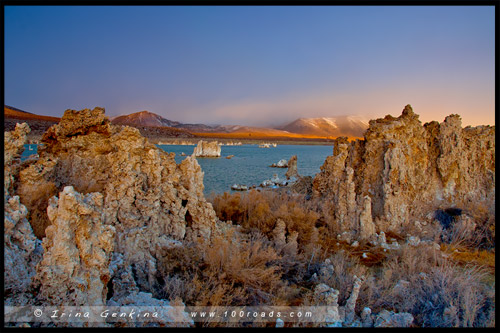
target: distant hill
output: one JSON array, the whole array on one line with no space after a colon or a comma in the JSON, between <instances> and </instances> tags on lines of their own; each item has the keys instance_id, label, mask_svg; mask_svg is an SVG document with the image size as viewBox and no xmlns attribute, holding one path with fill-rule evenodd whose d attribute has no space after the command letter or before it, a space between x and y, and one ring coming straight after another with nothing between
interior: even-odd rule
<instances>
[{"instance_id":1,"label":"distant hill","mask_svg":"<svg viewBox=\"0 0 500 333\"><path fill-rule=\"evenodd\" d=\"M154 113L147 111L143 111L125 115L124 115L111 118L111 122L116 125L125 125L137 128L139 129L142 135L150 139L156 139L170 137L191 138L196 136L186 129L180 127L181 123L164 118Z\"/></svg>"},{"instance_id":2,"label":"distant hill","mask_svg":"<svg viewBox=\"0 0 500 333\"><path fill-rule=\"evenodd\" d=\"M15 129L17 123L27 123L30 127L31 131L29 135L30 138L41 137L44 132L51 126L59 122L61 118L48 116L39 115L22 110L6 105L4 105L4 131L11 131Z\"/></svg>"},{"instance_id":3,"label":"distant hill","mask_svg":"<svg viewBox=\"0 0 500 333\"><path fill-rule=\"evenodd\" d=\"M60 118L56 117L39 115L25 111L6 105L4 105L4 117L7 118L15 119L32 120L40 120L54 122L59 122Z\"/></svg>"},{"instance_id":4,"label":"distant hill","mask_svg":"<svg viewBox=\"0 0 500 333\"><path fill-rule=\"evenodd\" d=\"M257 127L241 126L236 126L238 127L232 129L231 133L256 133L269 136L289 136L291 133L287 131L270 128Z\"/></svg>"},{"instance_id":5,"label":"distant hill","mask_svg":"<svg viewBox=\"0 0 500 333\"><path fill-rule=\"evenodd\" d=\"M113 124L128 125L136 127L139 126L150 126L159 127L164 126L171 127L175 127L181 123L169 120L162 117L154 113L147 111L142 111L126 115L114 117L110 120Z\"/></svg>"},{"instance_id":6,"label":"distant hill","mask_svg":"<svg viewBox=\"0 0 500 333\"><path fill-rule=\"evenodd\" d=\"M362 137L369 124L367 120L357 116L338 116L340 117L320 118L300 118L288 124L275 128L277 129L299 134L308 135L327 137L337 137L341 136L354 137Z\"/></svg>"},{"instance_id":7,"label":"distant hill","mask_svg":"<svg viewBox=\"0 0 500 333\"><path fill-rule=\"evenodd\" d=\"M186 124L164 118L154 113L147 111L142 111L126 115L118 116L111 119L112 123L137 127L141 126L160 127L166 126L186 130L190 132L205 132L209 133L214 132L229 133L236 129L242 127L237 125L213 125L213 126L202 124Z\"/></svg>"}]
</instances>

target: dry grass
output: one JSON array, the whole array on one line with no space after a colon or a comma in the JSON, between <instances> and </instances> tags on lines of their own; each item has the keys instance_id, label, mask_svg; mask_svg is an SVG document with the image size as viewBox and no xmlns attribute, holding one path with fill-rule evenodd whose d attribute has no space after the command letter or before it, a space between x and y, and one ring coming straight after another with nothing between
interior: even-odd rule
<instances>
[{"instance_id":1,"label":"dry grass","mask_svg":"<svg viewBox=\"0 0 500 333\"><path fill-rule=\"evenodd\" d=\"M375 314L384 309L397 312L410 312L414 317L414 325L425 327L463 326L468 327L494 326L495 292L494 269L494 251L468 247L458 247L462 243L442 244L442 251L436 251L431 245L410 246L404 244L404 233L386 233L387 239L394 238L402 244L401 249L387 251L364 242L355 247L335 239L338 231L322 211L320 202L307 201L300 195L294 196L281 192L263 192L251 191L246 193L225 194L209 198L219 218L240 225L241 232L232 232L214 239L212 245L201 242L192 246L174 249L163 260L160 271L163 279L162 290L157 294L168 299L180 298L188 305L311 305L316 303L313 292L316 284L324 283L339 291L339 304L344 305L351 293L355 276L364 277L356 308L358 316L364 307L370 307ZM272 234L279 218L285 222L287 235L298 231L298 253L292 256L280 251ZM333 269L326 269L325 259L329 259Z\"/></svg>"},{"instance_id":2,"label":"dry grass","mask_svg":"<svg viewBox=\"0 0 500 333\"><path fill-rule=\"evenodd\" d=\"M271 245L262 235L255 234L244 238L239 235L228 235L228 237L216 237L210 245L200 242L191 247L176 248L166 256L160 265L164 281L162 296L170 299L180 296L187 305L208 306L230 305L234 306L243 305L274 304L275 298L274 294L279 294L281 288L286 287L281 278L280 258Z\"/></svg>"},{"instance_id":3,"label":"dry grass","mask_svg":"<svg viewBox=\"0 0 500 333\"><path fill-rule=\"evenodd\" d=\"M210 199L219 219L226 221L230 220L235 224L241 225L244 232L249 232L255 229L261 231L266 237L270 238L279 218L285 222L288 234L295 231L298 232L298 242L303 248L316 237L314 230L319 220L320 216L305 200L303 196L292 196L284 192L261 191L252 190L246 193L242 193L228 194L227 192L220 196L211 197Z\"/></svg>"},{"instance_id":4,"label":"dry grass","mask_svg":"<svg viewBox=\"0 0 500 333\"><path fill-rule=\"evenodd\" d=\"M382 309L392 309L398 312L409 312L413 314L417 326L434 327L458 326L462 327L481 326L491 326L495 319L491 312L494 307L494 288L483 282L488 278L488 273L483 267L475 266L459 266L442 257L440 253L430 248L403 246L400 253L393 253L387 260L364 285L360 294L359 304L367 304L376 312Z\"/></svg>"},{"instance_id":5,"label":"dry grass","mask_svg":"<svg viewBox=\"0 0 500 333\"><path fill-rule=\"evenodd\" d=\"M490 271L493 275L495 271L495 249L489 251L476 248L471 248L460 246L456 244L442 244L441 249L450 256L451 260L463 266L471 265L483 267Z\"/></svg>"}]
</instances>

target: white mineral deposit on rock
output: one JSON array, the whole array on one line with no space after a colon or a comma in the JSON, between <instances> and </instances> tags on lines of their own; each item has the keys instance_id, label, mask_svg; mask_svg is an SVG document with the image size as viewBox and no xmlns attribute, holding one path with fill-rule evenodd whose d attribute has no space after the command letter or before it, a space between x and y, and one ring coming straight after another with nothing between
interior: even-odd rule
<instances>
[{"instance_id":1,"label":"white mineral deposit on rock","mask_svg":"<svg viewBox=\"0 0 500 333\"><path fill-rule=\"evenodd\" d=\"M195 157L220 157L221 155L221 146L215 141L208 142L206 141L200 140L197 145L194 149L192 155Z\"/></svg>"}]
</instances>

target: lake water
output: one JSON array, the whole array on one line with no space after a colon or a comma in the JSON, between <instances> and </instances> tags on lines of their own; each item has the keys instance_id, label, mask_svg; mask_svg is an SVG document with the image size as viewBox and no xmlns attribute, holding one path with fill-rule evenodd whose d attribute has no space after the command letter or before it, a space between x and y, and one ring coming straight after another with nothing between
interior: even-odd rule
<instances>
[{"instance_id":1,"label":"lake water","mask_svg":"<svg viewBox=\"0 0 500 333\"><path fill-rule=\"evenodd\" d=\"M310 145L278 145L277 147L265 148L260 148L256 145L227 146L223 145L221 148L221 157L217 158L197 158L199 164L204 172L205 196L212 192L219 193L230 191L233 184L240 184L249 186L261 184L264 180L271 179L273 174L277 174L279 178L284 180L287 168L272 168L268 166L282 159L289 160L293 155L297 155L297 168L300 175L305 176L313 176L320 171L320 166L322 166L327 156L332 155L333 151L333 146ZM173 152L176 154L175 159L178 164L186 157L179 155L183 152L187 155L191 155L195 146L193 145L160 145L159 147L168 152ZM230 160L225 157L230 155L235 155Z\"/></svg>"},{"instance_id":2,"label":"lake water","mask_svg":"<svg viewBox=\"0 0 500 333\"><path fill-rule=\"evenodd\" d=\"M271 168L270 165L282 159L289 160L293 155L297 155L298 173L303 176L313 176L318 173L326 158L333 154L333 146L309 145L281 145L269 148L260 148L256 145L227 146L222 145L220 158L196 158L204 173L205 196L213 192L217 193L230 192L232 184L240 184L249 186L261 184L264 180L271 179L274 173L281 179L285 179L286 168ZM159 145L158 147L168 152L174 152L176 162L180 163L185 157L180 154L191 155L195 145ZM37 152L37 145L25 145L25 150L22 155L22 160ZM230 155L235 155L230 159L226 159Z\"/></svg>"}]
</instances>

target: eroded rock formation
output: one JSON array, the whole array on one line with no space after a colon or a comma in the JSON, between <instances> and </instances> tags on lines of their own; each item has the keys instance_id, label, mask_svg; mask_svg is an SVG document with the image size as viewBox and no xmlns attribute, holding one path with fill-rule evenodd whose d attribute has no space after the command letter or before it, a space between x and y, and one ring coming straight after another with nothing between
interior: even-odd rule
<instances>
[{"instance_id":1,"label":"eroded rock formation","mask_svg":"<svg viewBox=\"0 0 500 333\"><path fill-rule=\"evenodd\" d=\"M20 157L24 149L24 146L27 142L27 136L30 132L30 127L25 123L17 124L13 132L5 132L4 139L4 196L8 196L12 191L13 182L19 171L20 165Z\"/></svg>"},{"instance_id":2,"label":"eroded rock formation","mask_svg":"<svg viewBox=\"0 0 500 333\"><path fill-rule=\"evenodd\" d=\"M31 288L32 280L36 273L36 265L41 259L42 250L41 241L36 238L27 217L29 213L27 207L20 202L20 197L14 194L14 184L22 165L20 161L20 157L24 149L24 145L27 141L27 135L30 131L29 126L25 123L21 124L17 124L14 131L10 132L5 132L4 141L4 256L4 288L5 296L4 300L6 305L19 305L26 304L32 301L32 297L31 293L25 292Z\"/></svg>"},{"instance_id":3,"label":"eroded rock formation","mask_svg":"<svg viewBox=\"0 0 500 333\"><path fill-rule=\"evenodd\" d=\"M197 157L220 157L221 155L221 146L215 141L208 142L206 141L200 140L195 148L194 148L192 156Z\"/></svg>"},{"instance_id":4,"label":"eroded rock formation","mask_svg":"<svg viewBox=\"0 0 500 333\"><path fill-rule=\"evenodd\" d=\"M70 305L81 306L86 305L97 306L105 304L107 291L106 285L110 279L109 265L110 261L110 256L114 248L115 227L104 223L103 209L104 201L103 195L97 192L88 194L84 196L74 190L73 186L66 186L59 196L50 199L47 211L51 224L46 231L46 236L43 240L43 246L44 250L43 259L37 267L37 279L41 285L38 297L45 305Z\"/></svg>"},{"instance_id":5,"label":"eroded rock formation","mask_svg":"<svg viewBox=\"0 0 500 333\"><path fill-rule=\"evenodd\" d=\"M287 179L296 178L300 177L299 176L297 168L297 156L295 155L290 158L290 159L287 163L288 170L287 171L285 175Z\"/></svg>"},{"instance_id":6,"label":"eroded rock formation","mask_svg":"<svg viewBox=\"0 0 500 333\"><path fill-rule=\"evenodd\" d=\"M333 156L329 156L314 180L313 189L315 196L324 198L332 202L331 214L344 231L357 230L362 238L367 239L374 235L375 231L399 231L437 209L458 206L466 209L471 204L484 204L494 216L495 188L495 126L462 127L459 115L448 116L443 123L433 122L422 125L409 104L398 118L387 116L382 119L372 120L363 140L348 142L347 138L340 137L334 142ZM375 229L370 225L370 209Z\"/></svg>"},{"instance_id":7,"label":"eroded rock formation","mask_svg":"<svg viewBox=\"0 0 500 333\"><path fill-rule=\"evenodd\" d=\"M31 293L25 291L30 289L33 278L36 273L36 266L41 259L43 250L41 246L41 241L36 238L26 217L28 213L26 207L19 202L19 196L5 198L4 207L4 288L5 296L4 300L6 305L20 305L29 303L32 297Z\"/></svg>"},{"instance_id":8,"label":"eroded rock formation","mask_svg":"<svg viewBox=\"0 0 500 333\"><path fill-rule=\"evenodd\" d=\"M321 326L332 327L410 327L413 323L414 317L409 313L396 313L383 310L374 315L369 307L365 307L361 312L359 317L355 311L356 304L363 281L363 276L361 278L354 276L354 284L351 293L344 306L339 306L338 301L340 292L324 283L320 283L316 285L313 293L314 303L318 307L318 311L324 316L324 322ZM333 268L329 269L330 262L328 259L323 267L329 274L333 272Z\"/></svg>"},{"instance_id":9,"label":"eroded rock formation","mask_svg":"<svg viewBox=\"0 0 500 333\"><path fill-rule=\"evenodd\" d=\"M12 234L29 220L39 240L43 238L44 255L38 266L36 282L40 285L40 300L48 304L66 303L71 304L105 304L108 281L120 285L123 269L109 272L109 258L112 252L120 254L124 260L122 266L132 270L134 283L141 292L151 292L157 283L156 262L172 247L199 238L210 239L216 223L216 217L211 205L205 201L203 194L203 173L195 158L189 156L180 164L175 164L174 155L166 153L149 142L135 128L112 126L100 107L93 110L66 111L59 124L52 126L43 136L38 159L26 162L20 166L15 161L16 151L22 149L22 138L29 129L21 125L15 132L6 135L6 155L10 164L6 163L6 203L9 199L7 189L20 197L20 205L11 204L13 211L21 211L9 226ZM24 258L33 252L31 244L27 249L15 249ZM26 275L31 276L33 269L26 269ZM12 240L8 246L18 246ZM32 265L24 259L25 263L22 267ZM10 177L15 172L17 177Z\"/></svg>"}]
</instances>

